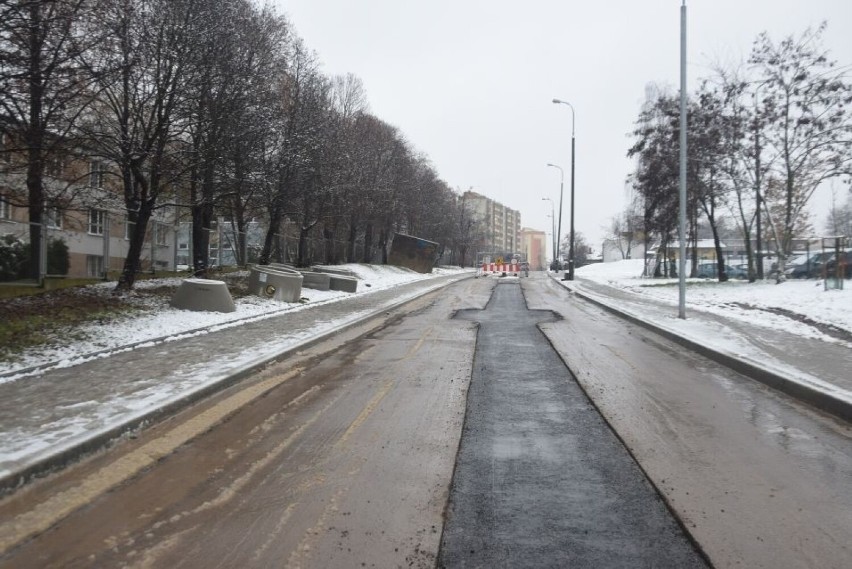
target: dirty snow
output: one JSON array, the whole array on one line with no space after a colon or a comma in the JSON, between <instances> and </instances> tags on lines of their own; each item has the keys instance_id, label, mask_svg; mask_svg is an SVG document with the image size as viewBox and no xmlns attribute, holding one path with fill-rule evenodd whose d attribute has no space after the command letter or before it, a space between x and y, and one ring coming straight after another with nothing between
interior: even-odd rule
<instances>
[{"instance_id":1,"label":"dirty snow","mask_svg":"<svg viewBox=\"0 0 852 569\"><path fill-rule=\"evenodd\" d=\"M162 300L148 306L144 315L120 320L110 323L93 323L79 327L71 340L64 344L32 349L24 353L14 362L0 362L0 383L18 378L18 372L48 365L52 367L67 367L120 350L146 346L159 341L170 341L235 326L251 321L267 318L281 314L309 309L314 306L340 300L353 294L339 291L324 291L302 288L303 303L289 303L257 297L246 297L235 300L236 311L231 313L198 312L175 309ZM356 295L362 295L410 282L433 278L462 271L458 268L444 267L435 268L431 274L422 274L403 268L390 266L353 264L337 267L352 270L359 279ZM182 279L178 278L140 280L134 287L141 289L167 285L178 286ZM112 289L115 283L102 283L91 286Z\"/></svg>"},{"instance_id":2,"label":"dirty snow","mask_svg":"<svg viewBox=\"0 0 852 569\"><path fill-rule=\"evenodd\" d=\"M843 290L825 290L823 280L789 280L780 284L770 280L752 283L742 280L733 280L723 283L707 279L687 279L687 311L704 311L747 321L752 324L769 328L776 328L783 325L788 332L814 338L814 329L808 326L789 327L790 320L773 312L778 310L789 311L817 322L832 325L852 333L852 281L845 280ZM608 285L636 295L637 299L651 298L671 305L676 316L679 292L677 279L653 279L641 277L644 260L638 259L590 265L577 269L576 274L578 278Z\"/></svg>"}]
</instances>

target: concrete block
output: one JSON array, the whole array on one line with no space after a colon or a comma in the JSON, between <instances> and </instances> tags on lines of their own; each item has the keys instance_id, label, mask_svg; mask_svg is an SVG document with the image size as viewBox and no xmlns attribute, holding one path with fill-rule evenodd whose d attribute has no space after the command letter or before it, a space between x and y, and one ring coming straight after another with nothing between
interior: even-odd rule
<instances>
[{"instance_id":1,"label":"concrete block","mask_svg":"<svg viewBox=\"0 0 852 569\"><path fill-rule=\"evenodd\" d=\"M337 267L317 266L312 266L311 270L315 272L326 273L333 275L340 275L354 278L358 278L353 271L349 269Z\"/></svg>"},{"instance_id":2,"label":"concrete block","mask_svg":"<svg viewBox=\"0 0 852 569\"><path fill-rule=\"evenodd\" d=\"M309 288L317 290L330 290L330 281L331 275L324 273L318 273L310 271L300 271L304 278L302 286L306 288Z\"/></svg>"},{"instance_id":3,"label":"concrete block","mask_svg":"<svg viewBox=\"0 0 852 569\"><path fill-rule=\"evenodd\" d=\"M205 279L190 278L183 281L171 300L170 305L175 308L193 311L207 311L228 313L236 311L235 305L225 282L221 281Z\"/></svg>"},{"instance_id":4,"label":"concrete block","mask_svg":"<svg viewBox=\"0 0 852 569\"><path fill-rule=\"evenodd\" d=\"M283 268L272 268L268 266L257 265L250 269L248 290L251 294L286 302L296 302L300 301L303 278L299 271Z\"/></svg>"},{"instance_id":5,"label":"concrete block","mask_svg":"<svg viewBox=\"0 0 852 569\"><path fill-rule=\"evenodd\" d=\"M330 277L330 290L341 291L352 293L356 292L358 282L357 278L348 276L331 274Z\"/></svg>"}]
</instances>

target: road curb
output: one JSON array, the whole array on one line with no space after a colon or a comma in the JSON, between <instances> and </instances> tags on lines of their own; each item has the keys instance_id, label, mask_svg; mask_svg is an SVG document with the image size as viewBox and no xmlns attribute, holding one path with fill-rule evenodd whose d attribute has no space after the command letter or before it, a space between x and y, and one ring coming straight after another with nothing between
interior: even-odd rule
<instances>
[{"instance_id":1,"label":"road curb","mask_svg":"<svg viewBox=\"0 0 852 569\"><path fill-rule=\"evenodd\" d=\"M199 401L231 386L271 364L288 358L300 351L339 335L387 312L397 310L407 304L445 287L473 277L473 273L457 278L448 278L446 282L429 287L403 299L376 309L336 329L314 336L281 351L260 358L237 369L229 375L214 383L202 386L162 405L102 431L87 439L74 443L51 454L39 458L17 470L0 477L0 496L6 495L25 485L32 480L62 469L77 461L84 456L106 447L132 432L157 422L186 408Z\"/></svg>"},{"instance_id":2,"label":"road curb","mask_svg":"<svg viewBox=\"0 0 852 569\"><path fill-rule=\"evenodd\" d=\"M712 348L680 335L670 330L637 317L588 294L580 291L575 287L563 285L570 292L583 300L596 305L634 324L639 325L739 373L808 404L822 411L845 421L852 421L852 402L835 396L814 386L804 384L780 373Z\"/></svg>"}]
</instances>

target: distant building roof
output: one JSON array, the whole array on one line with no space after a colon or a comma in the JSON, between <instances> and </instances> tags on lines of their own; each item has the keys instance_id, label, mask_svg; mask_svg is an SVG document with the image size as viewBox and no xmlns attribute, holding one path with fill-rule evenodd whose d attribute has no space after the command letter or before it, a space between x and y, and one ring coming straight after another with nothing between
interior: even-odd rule
<instances>
[{"instance_id":1,"label":"distant building roof","mask_svg":"<svg viewBox=\"0 0 852 569\"><path fill-rule=\"evenodd\" d=\"M714 248L715 246L713 239L699 239L695 245L699 248ZM674 241L669 244L669 247L679 247L680 244L679 241ZM693 242L687 242L687 249L693 246ZM724 249L726 246L724 243L720 242L720 247Z\"/></svg>"}]
</instances>

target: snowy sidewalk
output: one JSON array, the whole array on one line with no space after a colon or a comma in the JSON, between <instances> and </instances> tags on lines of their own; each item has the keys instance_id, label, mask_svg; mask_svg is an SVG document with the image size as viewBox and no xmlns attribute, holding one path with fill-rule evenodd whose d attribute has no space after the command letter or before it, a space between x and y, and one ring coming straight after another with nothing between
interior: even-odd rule
<instances>
[{"instance_id":1,"label":"snowy sidewalk","mask_svg":"<svg viewBox=\"0 0 852 569\"><path fill-rule=\"evenodd\" d=\"M676 304L578 276L576 281L559 281L562 285L583 297L655 329L706 355L719 355L717 359L761 381L834 414L849 419L852 414L852 347L840 331L835 336L815 330L802 330L810 325L784 314L767 314L755 308L752 320L726 316L723 304L709 310L690 304L690 294L687 290L687 320L678 319Z\"/></svg>"},{"instance_id":2,"label":"snowy sidewalk","mask_svg":"<svg viewBox=\"0 0 852 569\"><path fill-rule=\"evenodd\" d=\"M194 400L239 376L283 355L412 299L472 275L468 272L415 281L310 307L187 337L144 345L68 367L49 369L36 376L0 383L0 488L8 488L29 475L63 463L168 410L173 410Z\"/></svg>"}]
</instances>

